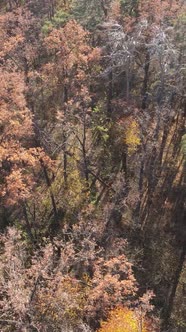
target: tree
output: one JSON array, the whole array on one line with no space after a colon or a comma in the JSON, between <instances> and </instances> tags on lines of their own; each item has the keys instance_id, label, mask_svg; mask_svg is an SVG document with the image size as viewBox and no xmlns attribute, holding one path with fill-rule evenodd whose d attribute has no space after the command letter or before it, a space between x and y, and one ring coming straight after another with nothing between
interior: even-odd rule
<instances>
[{"instance_id":1,"label":"tree","mask_svg":"<svg viewBox=\"0 0 186 332\"><path fill-rule=\"evenodd\" d=\"M145 317L136 312L127 308L121 308L123 307L113 310L110 314L110 316L108 321L107 322L103 322L101 328L97 331L102 332L146 332L150 331L153 332L158 331L153 324L148 321L148 318Z\"/></svg>"},{"instance_id":2,"label":"tree","mask_svg":"<svg viewBox=\"0 0 186 332\"><path fill-rule=\"evenodd\" d=\"M36 163L32 149L29 149L29 143L32 142L33 137L32 120L32 115L26 106L26 102L23 93L25 88L23 76L21 74L14 72L8 72L1 69L1 126L1 191L3 199L10 204L14 204L21 200L22 201L30 196L30 191L32 187L32 174L29 175L26 170L30 167L34 166ZM20 84L17 84L18 80Z\"/></svg>"},{"instance_id":3,"label":"tree","mask_svg":"<svg viewBox=\"0 0 186 332\"><path fill-rule=\"evenodd\" d=\"M107 18L109 14L109 6L111 2L111 0L106 0L96 1L98 0L88 1L83 0L79 1L74 1L72 9L72 13L77 21L78 21L84 26L90 30L94 29L98 23L99 23L103 20L107 19Z\"/></svg>"},{"instance_id":4,"label":"tree","mask_svg":"<svg viewBox=\"0 0 186 332\"><path fill-rule=\"evenodd\" d=\"M32 117L31 111L27 108L24 93L25 85L24 80L24 76L20 73L1 70L1 114L0 118L1 122L1 131L0 135L1 143L0 153L1 163L1 199L2 205L8 207L15 206L23 212L21 214L25 221L27 233L32 241L34 237L32 233L31 224L29 220L27 209L27 201L33 199L35 194L35 190L37 186L38 177L41 170L41 165L46 168L50 168L50 160L41 148L34 147L34 135Z\"/></svg>"},{"instance_id":5,"label":"tree","mask_svg":"<svg viewBox=\"0 0 186 332\"><path fill-rule=\"evenodd\" d=\"M42 67L42 72L47 80L47 93L51 96L55 92L55 106L57 110L56 117L58 119L58 123L54 132L54 136L57 129L57 136L61 131L60 138L60 142L62 138L61 148L58 149L58 153L63 150L64 181L67 183L68 171L68 153L70 156L71 142L75 139L79 148L82 152L83 162L83 167L86 181L88 181L88 169L86 151L86 137L89 124L91 101L91 97L89 89L90 81L90 66L93 66L99 57L99 50L96 48L94 49L89 46L87 42L88 35L78 23L74 21L69 21L64 27L58 30L54 29L45 39L45 43L51 61Z\"/></svg>"}]
</instances>

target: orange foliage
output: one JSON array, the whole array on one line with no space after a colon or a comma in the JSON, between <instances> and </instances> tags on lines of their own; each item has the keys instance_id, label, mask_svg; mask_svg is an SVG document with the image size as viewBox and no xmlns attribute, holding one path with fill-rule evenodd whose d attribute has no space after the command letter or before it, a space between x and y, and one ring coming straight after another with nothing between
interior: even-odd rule
<instances>
[{"instance_id":1,"label":"orange foliage","mask_svg":"<svg viewBox=\"0 0 186 332\"><path fill-rule=\"evenodd\" d=\"M114 0L111 2L111 6L109 16L110 19L119 21L121 17L121 12L120 1L118 0Z\"/></svg>"},{"instance_id":2,"label":"orange foliage","mask_svg":"<svg viewBox=\"0 0 186 332\"><path fill-rule=\"evenodd\" d=\"M127 301L130 297L135 295L137 290L137 285L132 269L132 264L128 262L128 261L125 255L118 255L120 256L111 258L106 261L102 258L98 259L95 263L95 270L93 279L91 281L91 288L89 292L86 310L89 316L95 317L97 316L102 317L108 314L109 310L122 303Z\"/></svg>"},{"instance_id":3,"label":"orange foliage","mask_svg":"<svg viewBox=\"0 0 186 332\"><path fill-rule=\"evenodd\" d=\"M148 21L148 23L153 23L160 24L166 18L168 18L173 17L180 7L180 6L176 0L170 1L165 1L157 0L156 2L152 0L141 0L139 3L139 10L141 18L149 20Z\"/></svg>"},{"instance_id":4,"label":"orange foliage","mask_svg":"<svg viewBox=\"0 0 186 332\"><path fill-rule=\"evenodd\" d=\"M56 84L62 84L68 88L68 84L70 84L70 88L71 94L76 85L76 92L81 89L81 85L87 80L88 73L89 61L92 67L92 61L98 61L100 54L99 48L92 48L87 44L89 33L84 30L75 20L71 20L66 24L64 28L58 29L53 29L49 36L45 38L45 45L50 56L52 61L43 67L43 74L45 78L49 84L54 83L56 88ZM54 78L51 80L52 76Z\"/></svg>"},{"instance_id":5,"label":"orange foliage","mask_svg":"<svg viewBox=\"0 0 186 332\"><path fill-rule=\"evenodd\" d=\"M33 144L33 136L34 136L32 120L32 115L30 111L27 107L24 92L25 89L24 78L20 73L14 72L10 72L0 69L0 74L1 78L0 85L0 105L1 109L0 118L0 139L1 143L0 150L0 160L1 180L0 189L1 195L4 199L6 204L13 205L18 203L30 197L33 193L32 191L35 184L34 176L32 170L34 166L35 171L40 168L40 159L49 164L50 160L40 148L30 148Z\"/></svg>"},{"instance_id":6,"label":"orange foliage","mask_svg":"<svg viewBox=\"0 0 186 332\"><path fill-rule=\"evenodd\" d=\"M135 23L137 23L142 24L144 29L144 33L146 36L150 36L154 31L155 27L159 26L164 22L168 21L175 17L181 9L180 3L176 0L168 1L169 0L163 1L159 0L155 1L151 0L140 0L138 6L138 13L137 17L126 16L124 19L125 25L125 29L128 33L134 30L136 26Z\"/></svg>"},{"instance_id":7,"label":"orange foliage","mask_svg":"<svg viewBox=\"0 0 186 332\"><path fill-rule=\"evenodd\" d=\"M1 195L4 196L8 195L10 204L15 203L18 198L25 198L29 197L29 188L28 184L30 181L28 174L25 173L27 165L35 165L35 160L27 147L28 141L32 139L33 132L32 127L32 116L26 105L26 102L24 96L24 81L22 75L16 72L10 73L0 69L1 80L0 83L0 103L1 111L0 118L1 130L0 135L1 145L0 149L1 169Z\"/></svg>"}]
</instances>

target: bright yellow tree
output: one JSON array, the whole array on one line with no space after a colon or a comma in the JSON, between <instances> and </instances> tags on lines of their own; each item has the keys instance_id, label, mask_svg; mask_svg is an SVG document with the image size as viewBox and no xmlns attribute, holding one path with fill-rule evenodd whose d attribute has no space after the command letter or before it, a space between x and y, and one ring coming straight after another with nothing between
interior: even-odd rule
<instances>
[{"instance_id":1,"label":"bright yellow tree","mask_svg":"<svg viewBox=\"0 0 186 332\"><path fill-rule=\"evenodd\" d=\"M136 312L125 307L123 308L117 308L112 311L107 322L102 322L101 324L101 328L96 332L150 332L150 331L147 326L147 323L144 317L137 312Z\"/></svg>"}]
</instances>

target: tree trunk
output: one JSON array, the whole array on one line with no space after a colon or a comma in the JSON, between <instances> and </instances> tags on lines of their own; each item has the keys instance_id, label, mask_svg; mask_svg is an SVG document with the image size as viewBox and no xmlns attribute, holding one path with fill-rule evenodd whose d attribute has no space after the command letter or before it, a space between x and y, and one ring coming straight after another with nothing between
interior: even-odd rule
<instances>
[{"instance_id":1,"label":"tree trunk","mask_svg":"<svg viewBox=\"0 0 186 332\"><path fill-rule=\"evenodd\" d=\"M162 327L161 326L162 331L166 328L169 322L173 308L173 305L176 292L179 282L181 274L185 259L186 251L186 240L183 244L183 247L181 251L178 264L177 269L175 273L174 280L173 280L171 289L170 294L168 298L168 300L165 306L162 314L163 318Z\"/></svg>"},{"instance_id":2,"label":"tree trunk","mask_svg":"<svg viewBox=\"0 0 186 332\"><path fill-rule=\"evenodd\" d=\"M66 188L67 186L67 178L68 180L67 167L68 162L67 155L67 142L66 131L64 127L63 132L63 145L64 147L63 152L64 150L63 156L64 160L63 158L64 177L64 181ZM68 90L66 86L64 88L64 98L63 102L66 103L68 102ZM64 119L66 115L66 111L64 107Z\"/></svg>"},{"instance_id":3,"label":"tree trunk","mask_svg":"<svg viewBox=\"0 0 186 332\"><path fill-rule=\"evenodd\" d=\"M50 225L52 232L54 232L58 229L59 225L59 221L57 208L54 195L53 194L51 187L51 182L48 174L47 169L42 160L40 160L41 165L43 169L44 174L47 185L49 189L51 201L53 209L54 219L53 223Z\"/></svg>"},{"instance_id":4,"label":"tree trunk","mask_svg":"<svg viewBox=\"0 0 186 332\"><path fill-rule=\"evenodd\" d=\"M146 109L147 97L147 92L148 84L149 74L150 60L150 56L148 51L146 51L146 54L144 68L144 76L142 89L141 93L142 97L142 106L141 104L142 109Z\"/></svg>"},{"instance_id":5,"label":"tree trunk","mask_svg":"<svg viewBox=\"0 0 186 332\"><path fill-rule=\"evenodd\" d=\"M109 80L107 94L107 109L108 119L110 119L112 115L112 106L111 102L112 104L113 92L113 88L112 84L113 76L112 69L109 75Z\"/></svg>"}]
</instances>

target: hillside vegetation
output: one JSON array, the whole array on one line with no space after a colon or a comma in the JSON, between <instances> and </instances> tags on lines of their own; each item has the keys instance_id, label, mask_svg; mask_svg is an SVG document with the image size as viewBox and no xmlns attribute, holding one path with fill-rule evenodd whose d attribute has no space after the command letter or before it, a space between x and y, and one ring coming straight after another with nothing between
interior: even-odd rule
<instances>
[{"instance_id":1,"label":"hillside vegetation","mask_svg":"<svg viewBox=\"0 0 186 332\"><path fill-rule=\"evenodd\" d=\"M186 145L185 122L185 59L186 41L185 37L186 19L185 2L180 0L0 0L0 267L0 332L186 332L186 262L185 185Z\"/></svg>"}]
</instances>

